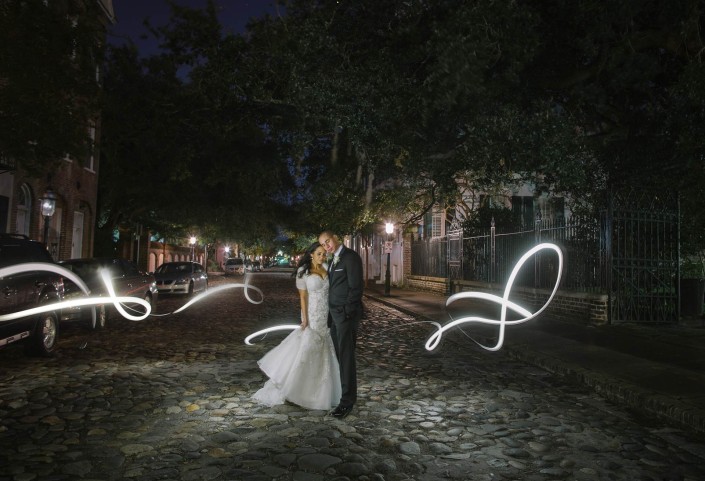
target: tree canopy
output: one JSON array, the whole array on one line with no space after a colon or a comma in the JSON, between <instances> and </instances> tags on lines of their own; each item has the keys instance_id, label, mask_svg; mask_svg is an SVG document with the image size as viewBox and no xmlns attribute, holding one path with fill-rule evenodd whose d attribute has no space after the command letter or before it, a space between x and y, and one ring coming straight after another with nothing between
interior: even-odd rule
<instances>
[{"instance_id":1,"label":"tree canopy","mask_svg":"<svg viewBox=\"0 0 705 481\"><path fill-rule=\"evenodd\" d=\"M705 86L702 59L703 4L697 0L647 1L518 0L509 2L448 0L291 0L283 2L286 14L252 21L243 35L223 33L212 2L203 11L174 6L171 23L151 31L161 40L162 53L142 59L129 47L113 50L107 66L104 171L114 183L102 194L106 211L115 219L176 225L213 224L225 235L251 243L284 230L308 235L325 227L344 233L363 232L371 222L392 218L398 222L413 222L432 205L457 205L462 187L488 191L514 182L531 181L539 190L570 195L571 200L595 204L598 194L609 187L634 184L655 189L684 189L689 199L702 190ZM149 182L149 193L133 179Z\"/></svg>"}]
</instances>

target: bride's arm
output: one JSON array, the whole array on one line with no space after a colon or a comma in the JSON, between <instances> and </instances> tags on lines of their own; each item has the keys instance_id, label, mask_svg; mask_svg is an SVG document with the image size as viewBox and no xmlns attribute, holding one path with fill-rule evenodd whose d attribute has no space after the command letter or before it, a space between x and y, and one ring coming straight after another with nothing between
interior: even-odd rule
<instances>
[{"instance_id":1,"label":"bride's arm","mask_svg":"<svg viewBox=\"0 0 705 481\"><path fill-rule=\"evenodd\" d=\"M307 328L309 323L308 318L308 291L306 290L299 289L301 309L301 325L303 329Z\"/></svg>"}]
</instances>

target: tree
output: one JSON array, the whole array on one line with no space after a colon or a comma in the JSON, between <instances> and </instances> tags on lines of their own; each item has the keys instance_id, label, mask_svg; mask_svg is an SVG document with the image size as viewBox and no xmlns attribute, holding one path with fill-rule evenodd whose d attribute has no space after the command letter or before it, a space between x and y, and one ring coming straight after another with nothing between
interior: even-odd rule
<instances>
[{"instance_id":1,"label":"tree","mask_svg":"<svg viewBox=\"0 0 705 481\"><path fill-rule=\"evenodd\" d=\"M319 189L305 192L307 201L314 204L319 223L326 222L327 205L337 205L335 220L354 233L380 214L373 202L383 199L384 209L401 217L409 197L441 199L455 193L454 174L469 167L458 149L462 144L462 130L479 112L490 111L517 81L517 70L531 58L532 45L537 41L526 9L512 2L415 2L371 1L345 2L300 0L286 3L287 17L257 22L251 29L248 64L263 79L252 92L266 102L287 107L294 121L281 126L292 141L292 157L296 159L302 176L312 176ZM327 145L329 157L309 155L321 144ZM407 190L397 198L388 191ZM485 163L496 162L496 157L481 159ZM418 196L420 188L427 194Z\"/></svg>"},{"instance_id":2,"label":"tree","mask_svg":"<svg viewBox=\"0 0 705 481\"><path fill-rule=\"evenodd\" d=\"M139 58L135 49L130 46L112 49L106 69L103 178L108 180L101 191L101 205L105 229L111 230L121 223L140 223L162 232L178 229L213 233L214 237L238 242L255 244L262 238L274 238L278 219L286 215L282 192L290 180L286 165L280 162L276 143L269 137L267 120L256 105L251 104L239 89L238 60L243 43L239 36L223 35L213 7L212 2L204 11L174 6L171 23L153 31L162 43L163 51L148 58ZM147 179L151 188L147 189L134 179Z\"/></svg>"},{"instance_id":3,"label":"tree","mask_svg":"<svg viewBox=\"0 0 705 481\"><path fill-rule=\"evenodd\" d=\"M702 3L696 0L612 2L575 2L567 0L553 0L549 2L528 2L541 20L542 48L527 72L527 84L532 95L545 99L551 98L575 119L576 135L580 135L612 185L650 185L655 189L672 186L684 173L685 162L676 158L678 133L667 127L663 120L676 112L677 102L670 92L685 80L692 64L700 64L703 44L699 31L703 21Z\"/></svg>"},{"instance_id":4,"label":"tree","mask_svg":"<svg viewBox=\"0 0 705 481\"><path fill-rule=\"evenodd\" d=\"M529 180L538 190L565 195L594 207L607 187L629 184L689 188L681 180L701 167L702 97L701 41L697 27L702 24L701 4L697 0L613 2L551 1L526 0L513 2L442 0L400 2L389 0L287 0L285 16L252 22L245 36L221 35L212 4L203 11L176 8L173 22L157 31L167 52L142 66L157 79L161 74L170 79L160 103L146 98L163 117L166 133L155 145L172 139L178 165L163 188L179 194L173 212L162 206L156 212L168 218L209 218L250 232L259 237L279 226L305 234L329 227L340 232L363 232L371 222L390 217L412 223L433 205L452 206L460 202L462 189L490 191ZM255 212L255 224L241 225L242 212ZM192 193L182 189L193 181L202 188ZM168 103L173 93L179 104Z\"/></svg>"}]
</instances>

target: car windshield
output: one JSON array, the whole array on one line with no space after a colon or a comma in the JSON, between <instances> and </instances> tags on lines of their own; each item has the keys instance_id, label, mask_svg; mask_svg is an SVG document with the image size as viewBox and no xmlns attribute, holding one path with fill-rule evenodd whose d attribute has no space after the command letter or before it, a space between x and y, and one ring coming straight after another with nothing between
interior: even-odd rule
<instances>
[{"instance_id":1,"label":"car windshield","mask_svg":"<svg viewBox=\"0 0 705 481\"><path fill-rule=\"evenodd\" d=\"M112 278L121 275L117 266L111 262L107 261L71 261L73 262L62 263L62 265L75 273L84 280L99 278L100 274L98 273L103 269L108 269Z\"/></svg>"},{"instance_id":2,"label":"car windshield","mask_svg":"<svg viewBox=\"0 0 705 481\"><path fill-rule=\"evenodd\" d=\"M159 267L156 271L157 274L171 274L181 272L191 272L191 265L187 263L182 264L164 264Z\"/></svg>"},{"instance_id":3,"label":"car windshield","mask_svg":"<svg viewBox=\"0 0 705 481\"><path fill-rule=\"evenodd\" d=\"M47 251L40 245L35 245L28 242L22 245L9 243L0 247L0 267L4 267L25 262L53 262L53 261Z\"/></svg>"}]
</instances>

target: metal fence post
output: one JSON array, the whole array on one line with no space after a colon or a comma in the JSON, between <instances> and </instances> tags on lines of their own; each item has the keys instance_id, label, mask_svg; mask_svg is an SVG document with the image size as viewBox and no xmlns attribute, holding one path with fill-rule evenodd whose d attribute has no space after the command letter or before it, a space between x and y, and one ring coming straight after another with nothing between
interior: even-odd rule
<instances>
[{"instance_id":1,"label":"metal fence post","mask_svg":"<svg viewBox=\"0 0 705 481\"><path fill-rule=\"evenodd\" d=\"M541 235L542 215L541 210L539 207L537 210L534 228L535 240L535 245L540 244L541 240ZM536 253L534 257L534 288L539 288L541 280L540 269L540 254Z\"/></svg>"},{"instance_id":2,"label":"metal fence post","mask_svg":"<svg viewBox=\"0 0 705 481\"><path fill-rule=\"evenodd\" d=\"M496 255L495 240L495 220L493 216L491 220L490 239L491 258L490 262L489 281L491 283L495 282Z\"/></svg>"}]
</instances>

